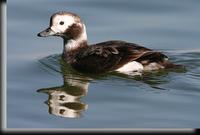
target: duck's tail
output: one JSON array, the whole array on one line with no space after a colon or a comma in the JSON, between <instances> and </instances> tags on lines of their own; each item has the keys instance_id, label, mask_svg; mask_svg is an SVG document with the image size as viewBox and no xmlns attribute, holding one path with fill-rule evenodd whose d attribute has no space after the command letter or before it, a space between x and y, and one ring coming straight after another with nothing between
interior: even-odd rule
<instances>
[{"instance_id":1,"label":"duck's tail","mask_svg":"<svg viewBox=\"0 0 200 135\"><path fill-rule=\"evenodd\" d=\"M161 64L167 69L185 69L185 66L184 65L176 64L173 63L168 60L165 61Z\"/></svg>"}]
</instances>

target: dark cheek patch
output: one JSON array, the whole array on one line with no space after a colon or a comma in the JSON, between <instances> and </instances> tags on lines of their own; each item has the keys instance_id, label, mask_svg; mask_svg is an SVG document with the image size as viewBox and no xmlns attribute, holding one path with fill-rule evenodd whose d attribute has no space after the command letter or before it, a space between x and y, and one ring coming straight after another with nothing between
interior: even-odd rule
<instances>
[{"instance_id":1,"label":"dark cheek patch","mask_svg":"<svg viewBox=\"0 0 200 135\"><path fill-rule=\"evenodd\" d=\"M70 26L69 27L63 34L68 36L70 39L74 39L74 40L79 38L82 32L82 29L80 25L74 24Z\"/></svg>"}]
</instances>

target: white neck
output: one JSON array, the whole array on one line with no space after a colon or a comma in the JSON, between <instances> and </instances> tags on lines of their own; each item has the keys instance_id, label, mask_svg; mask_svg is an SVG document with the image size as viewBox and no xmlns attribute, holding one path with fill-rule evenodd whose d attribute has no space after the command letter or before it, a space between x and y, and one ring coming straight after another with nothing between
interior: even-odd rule
<instances>
[{"instance_id":1,"label":"white neck","mask_svg":"<svg viewBox=\"0 0 200 135\"><path fill-rule=\"evenodd\" d=\"M87 37L85 25L83 23L83 31L78 39L69 39L71 40L67 39L64 38L64 50L63 51L64 53L75 49L79 47L82 42L87 41Z\"/></svg>"}]
</instances>

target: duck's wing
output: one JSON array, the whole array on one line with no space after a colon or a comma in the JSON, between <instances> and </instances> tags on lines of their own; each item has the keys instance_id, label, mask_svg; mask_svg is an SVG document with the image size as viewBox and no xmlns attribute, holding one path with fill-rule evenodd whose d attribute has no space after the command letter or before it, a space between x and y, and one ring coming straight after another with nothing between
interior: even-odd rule
<instances>
[{"instance_id":1,"label":"duck's wing","mask_svg":"<svg viewBox=\"0 0 200 135\"><path fill-rule=\"evenodd\" d=\"M130 43L122 41L106 41L108 42L103 42L98 44L92 45L86 49L80 52L76 57L76 62L71 65L80 70L92 72L102 72L114 70L119 68L125 64L131 61L144 61L147 59L155 60L161 57L167 57L159 52L155 52L147 48L138 45L133 43Z\"/></svg>"}]
</instances>

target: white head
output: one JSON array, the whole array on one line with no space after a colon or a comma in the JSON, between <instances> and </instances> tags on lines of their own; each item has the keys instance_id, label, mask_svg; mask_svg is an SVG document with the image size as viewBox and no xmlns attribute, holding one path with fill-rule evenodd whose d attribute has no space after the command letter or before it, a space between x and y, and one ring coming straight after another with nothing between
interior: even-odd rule
<instances>
[{"instance_id":1,"label":"white head","mask_svg":"<svg viewBox=\"0 0 200 135\"><path fill-rule=\"evenodd\" d=\"M75 23L76 23L76 24L81 26L81 23L80 22L76 22L75 19L75 17L69 14L56 14L52 16L50 22L50 26L51 30L52 30L56 33L63 33L71 26Z\"/></svg>"},{"instance_id":2,"label":"white head","mask_svg":"<svg viewBox=\"0 0 200 135\"><path fill-rule=\"evenodd\" d=\"M45 30L39 33L38 32L38 36L42 37L53 36L59 36L65 39L70 40L70 39L77 40L80 38L83 40L87 40L85 25L82 22L79 16L73 13L62 11L60 12L58 12L52 15L50 19L50 27Z\"/></svg>"}]
</instances>

